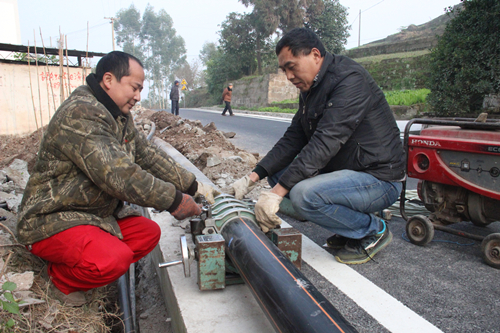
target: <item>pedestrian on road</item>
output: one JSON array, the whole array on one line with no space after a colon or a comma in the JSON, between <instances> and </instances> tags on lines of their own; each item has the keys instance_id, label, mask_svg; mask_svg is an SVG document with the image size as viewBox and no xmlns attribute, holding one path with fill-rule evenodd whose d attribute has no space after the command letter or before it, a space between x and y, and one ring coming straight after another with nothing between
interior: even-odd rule
<instances>
[{"instance_id":1,"label":"pedestrian on road","mask_svg":"<svg viewBox=\"0 0 500 333\"><path fill-rule=\"evenodd\" d=\"M170 92L171 108L171 113L175 115L179 115L179 99L180 95L179 90L179 81L175 80Z\"/></svg>"},{"instance_id":2,"label":"pedestrian on road","mask_svg":"<svg viewBox=\"0 0 500 333\"><path fill-rule=\"evenodd\" d=\"M225 116L226 111L230 110L229 111L230 116L232 116L234 115L232 110L231 107L232 91L233 87L232 83L229 83L228 87L227 87L224 89L222 97L224 102L225 102L225 107L222 113L222 116Z\"/></svg>"},{"instance_id":3,"label":"pedestrian on road","mask_svg":"<svg viewBox=\"0 0 500 333\"><path fill-rule=\"evenodd\" d=\"M338 249L335 258L340 262L348 264L360 264L368 261L392 241L392 235L385 221L373 214L391 206L399 196L405 175L405 160L398 127L383 93L367 71L360 65L347 57L328 53L314 32L305 28L296 28L284 35L275 47L279 66L288 78L300 91L299 108L286 132L250 174L232 184L230 192L240 199L252 189L259 180L266 177L273 189L261 193L255 207L256 217L264 233L282 223L276 214L284 197L288 198L299 215L333 233L327 240L328 246Z\"/></svg>"},{"instance_id":4,"label":"pedestrian on road","mask_svg":"<svg viewBox=\"0 0 500 333\"><path fill-rule=\"evenodd\" d=\"M90 74L86 80L87 84L77 88L59 108L52 118L45 132L34 169L29 179L19 211L17 228L18 240L34 254L47 261L53 296L70 306L80 306L87 302L84 291L111 283L124 274L130 265L148 254L158 243L161 232L157 223L142 216L128 205L124 205L124 201L146 207L169 211L176 219L181 220L201 213L200 208L191 197L197 193L210 197L214 189L197 181L195 175L185 169L164 152L153 145L135 127L130 111L140 99L144 78L143 66L138 59L126 53L114 51L105 56L98 62L95 74Z\"/></svg>"}]
</instances>

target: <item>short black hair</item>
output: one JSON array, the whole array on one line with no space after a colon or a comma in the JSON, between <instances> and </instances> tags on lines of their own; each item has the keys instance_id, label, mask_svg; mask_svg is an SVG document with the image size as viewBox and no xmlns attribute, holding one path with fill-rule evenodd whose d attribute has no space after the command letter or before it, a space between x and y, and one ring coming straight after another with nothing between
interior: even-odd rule
<instances>
[{"instance_id":1,"label":"short black hair","mask_svg":"<svg viewBox=\"0 0 500 333\"><path fill-rule=\"evenodd\" d=\"M297 56L300 54L305 55L309 55L313 48L317 48L320 52L321 56L324 57L326 53L325 47L319 38L312 30L305 28L294 28L285 34L279 41L276 46L276 55L279 55L284 47L288 47L293 55L293 56Z\"/></svg>"},{"instance_id":2,"label":"short black hair","mask_svg":"<svg viewBox=\"0 0 500 333\"><path fill-rule=\"evenodd\" d=\"M112 73L116 78L119 83L122 77L130 75L129 64L129 60L131 59L137 62L142 68L144 67L140 60L130 54L124 52L118 51L112 51L100 59L96 67L96 78L98 82L101 82L105 73L108 72Z\"/></svg>"}]
</instances>

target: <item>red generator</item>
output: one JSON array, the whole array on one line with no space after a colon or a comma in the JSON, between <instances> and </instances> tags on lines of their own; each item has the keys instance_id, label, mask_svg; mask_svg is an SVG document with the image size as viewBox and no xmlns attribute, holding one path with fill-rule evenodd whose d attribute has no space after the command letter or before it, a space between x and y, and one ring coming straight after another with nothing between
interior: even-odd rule
<instances>
[{"instance_id":1,"label":"red generator","mask_svg":"<svg viewBox=\"0 0 500 333\"><path fill-rule=\"evenodd\" d=\"M488 265L500 269L500 233L492 233L485 237L457 230L447 226L453 223L469 221L478 226L484 227L495 221L500 221L500 120L491 120L480 122L466 118L454 118L452 119L412 119L406 126L404 136L404 145L407 155L407 176L419 180L417 191L420 198L429 212L429 216L418 215L408 218L405 212L405 203L406 183L404 183L400 204L401 215L407 221L406 232L409 239L413 244L424 245L434 238L434 229L480 241L483 258ZM421 124L422 128L419 134L410 134L410 127L415 124Z\"/></svg>"}]
</instances>

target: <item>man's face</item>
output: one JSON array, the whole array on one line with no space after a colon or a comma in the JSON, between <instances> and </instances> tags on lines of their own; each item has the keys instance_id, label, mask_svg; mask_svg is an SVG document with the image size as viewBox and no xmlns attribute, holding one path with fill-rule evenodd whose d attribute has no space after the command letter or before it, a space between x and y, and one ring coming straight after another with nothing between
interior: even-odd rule
<instances>
[{"instance_id":1,"label":"man's face","mask_svg":"<svg viewBox=\"0 0 500 333\"><path fill-rule=\"evenodd\" d=\"M121 77L123 78L118 82L115 76L111 73L104 73L103 82L106 87L106 91L108 94L117 105L123 114L128 114L135 104L140 101L140 94L143 88L143 84L145 76L143 68L136 61L129 59L129 69L130 75Z\"/></svg>"},{"instance_id":2,"label":"man's face","mask_svg":"<svg viewBox=\"0 0 500 333\"><path fill-rule=\"evenodd\" d=\"M321 66L323 59L319 50L314 47L308 55L299 54L297 57L293 55L289 47L284 47L278 55L278 61L279 67L283 70L286 75L288 80L292 83L302 92L308 92L314 82L313 81Z\"/></svg>"},{"instance_id":3,"label":"man's face","mask_svg":"<svg viewBox=\"0 0 500 333\"><path fill-rule=\"evenodd\" d=\"M231 85L227 86L231 89L234 87Z\"/></svg>"}]
</instances>

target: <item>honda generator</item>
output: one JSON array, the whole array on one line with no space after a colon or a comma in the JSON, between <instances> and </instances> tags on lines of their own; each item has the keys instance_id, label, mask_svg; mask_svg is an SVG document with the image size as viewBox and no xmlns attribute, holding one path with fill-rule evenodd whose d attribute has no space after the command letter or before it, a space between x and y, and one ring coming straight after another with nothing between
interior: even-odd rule
<instances>
[{"instance_id":1,"label":"honda generator","mask_svg":"<svg viewBox=\"0 0 500 333\"><path fill-rule=\"evenodd\" d=\"M480 241L483 257L486 263L495 268L500 268L500 233L492 233L485 237L457 230L447 225L468 220L477 226L484 227L496 221L500 221L500 120L489 120L482 122L466 118L454 118L452 119L412 119L406 126L404 136L404 145L407 155L407 176L419 180L417 190L419 197L429 212L429 216L417 215L408 218L404 210L405 200L406 182L404 182L400 205L401 214L406 221L406 233L412 244L425 245L433 239L435 229ZM415 124L421 124L422 128L419 134L410 134L410 127Z\"/></svg>"}]
</instances>

